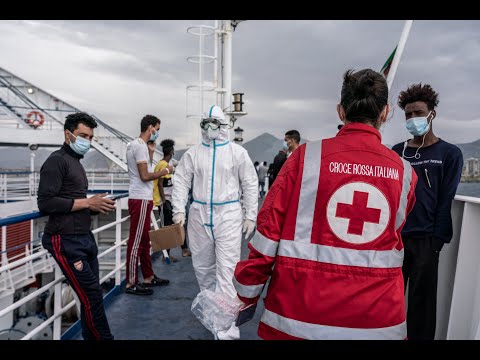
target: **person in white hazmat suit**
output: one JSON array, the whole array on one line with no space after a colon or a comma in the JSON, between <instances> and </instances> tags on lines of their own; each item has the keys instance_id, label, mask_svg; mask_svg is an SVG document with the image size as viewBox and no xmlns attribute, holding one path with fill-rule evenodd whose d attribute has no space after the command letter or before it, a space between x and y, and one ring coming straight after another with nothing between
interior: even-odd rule
<instances>
[{"instance_id":1,"label":"person in white hazmat suit","mask_svg":"<svg viewBox=\"0 0 480 360\"><path fill-rule=\"evenodd\" d=\"M225 115L219 106L213 105L203 117L200 125L202 129L202 143L188 149L177 165L173 179L172 203L173 209L173 223L185 223L185 209L190 188L192 187L193 201L189 210L187 231L194 270L201 291L205 289L224 293L239 301L233 282L234 269L240 259L242 235L243 231L247 238L253 233L258 210L258 178L253 164L247 152L243 147L229 141L229 125L225 123ZM240 339L239 328L234 325L226 331L219 331L216 336L221 340ZM239 199L243 193L243 209Z\"/></svg>"}]
</instances>

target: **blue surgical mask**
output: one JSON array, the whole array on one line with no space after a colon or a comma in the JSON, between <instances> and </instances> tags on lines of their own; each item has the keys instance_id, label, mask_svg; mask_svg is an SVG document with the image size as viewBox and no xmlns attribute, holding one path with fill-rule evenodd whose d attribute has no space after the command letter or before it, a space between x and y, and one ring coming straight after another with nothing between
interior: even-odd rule
<instances>
[{"instance_id":1,"label":"blue surgical mask","mask_svg":"<svg viewBox=\"0 0 480 360\"><path fill-rule=\"evenodd\" d=\"M71 135L76 138L75 142L71 142L71 140L69 145L74 152L80 155L84 155L88 152L89 148L90 150L91 142L81 137L76 136L72 133L70 132Z\"/></svg>"},{"instance_id":2,"label":"blue surgical mask","mask_svg":"<svg viewBox=\"0 0 480 360\"><path fill-rule=\"evenodd\" d=\"M430 123L428 120L429 115L430 117L431 112L425 117L417 117L411 118L406 121L406 127L409 132L414 136L420 136L424 135L429 131L430 127Z\"/></svg>"},{"instance_id":3,"label":"blue surgical mask","mask_svg":"<svg viewBox=\"0 0 480 360\"><path fill-rule=\"evenodd\" d=\"M151 141L155 142L158 137L159 133L159 131L156 131L155 134L151 134L150 138L150 142Z\"/></svg>"},{"instance_id":4,"label":"blue surgical mask","mask_svg":"<svg viewBox=\"0 0 480 360\"><path fill-rule=\"evenodd\" d=\"M282 147L285 151L286 150L288 149L288 145L286 141L284 141L282 145Z\"/></svg>"}]
</instances>

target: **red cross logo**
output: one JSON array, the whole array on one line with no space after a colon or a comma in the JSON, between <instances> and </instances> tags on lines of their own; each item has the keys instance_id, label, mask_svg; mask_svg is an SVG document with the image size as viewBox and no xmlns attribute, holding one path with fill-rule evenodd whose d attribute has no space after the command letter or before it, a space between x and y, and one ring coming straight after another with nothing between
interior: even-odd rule
<instances>
[{"instance_id":1,"label":"red cross logo","mask_svg":"<svg viewBox=\"0 0 480 360\"><path fill-rule=\"evenodd\" d=\"M391 214L390 206L386 197L377 187L365 182L351 182L339 187L332 195L329 200L327 206L327 219L329 227L340 240L350 243L357 244L364 244L375 240L384 232L389 222Z\"/></svg>"},{"instance_id":2,"label":"red cross logo","mask_svg":"<svg viewBox=\"0 0 480 360\"><path fill-rule=\"evenodd\" d=\"M337 217L350 219L347 232L349 234L362 235L365 222L378 224L380 220L380 216L381 210L367 207L369 192L354 191L353 200L353 204L337 203L336 216Z\"/></svg>"}]
</instances>

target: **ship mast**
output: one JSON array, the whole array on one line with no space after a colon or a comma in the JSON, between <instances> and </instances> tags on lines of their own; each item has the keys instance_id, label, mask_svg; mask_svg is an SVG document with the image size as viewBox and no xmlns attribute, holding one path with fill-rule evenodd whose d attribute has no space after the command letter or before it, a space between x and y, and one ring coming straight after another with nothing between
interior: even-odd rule
<instances>
[{"instance_id":1,"label":"ship mast","mask_svg":"<svg viewBox=\"0 0 480 360\"><path fill-rule=\"evenodd\" d=\"M387 76L387 84L390 91L391 88L403 51L411 29L412 23L413 25L413 20L406 20L401 35L390 69Z\"/></svg>"},{"instance_id":2,"label":"ship mast","mask_svg":"<svg viewBox=\"0 0 480 360\"><path fill-rule=\"evenodd\" d=\"M199 49L198 54L188 57L187 61L198 64L198 83L187 86L187 96L186 103L188 128L195 129L195 133L186 146L197 144L201 141L201 133L198 124L200 122L202 114L206 111L205 105L216 104L222 108L226 117L226 121L233 127L238 117L247 114L232 107L232 50L233 32L238 24L243 20L215 20L213 26L209 25L201 25L191 26L187 28L187 32L191 34L199 37ZM212 45L209 50L209 45Z\"/></svg>"}]
</instances>

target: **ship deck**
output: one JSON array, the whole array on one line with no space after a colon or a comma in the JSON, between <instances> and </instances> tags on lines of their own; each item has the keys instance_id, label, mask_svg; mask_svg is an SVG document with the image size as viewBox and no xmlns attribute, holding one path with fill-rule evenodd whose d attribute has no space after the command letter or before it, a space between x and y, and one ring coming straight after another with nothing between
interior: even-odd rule
<instances>
[{"instance_id":1,"label":"ship deck","mask_svg":"<svg viewBox=\"0 0 480 360\"><path fill-rule=\"evenodd\" d=\"M171 280L168 286L154 287L154 294L145 296L125 294L123 285L120 293L113 298L106 308L106 313L114 340L214 340L213 334L200 323L191 311L191 303L200 290L195 276L191 257L182 257L180 247L171 250L171 255L177 258L178 262L167 264L162 261L161 251L151 255L154 270L157 276ZM254 319L240 326L241 340L259 340L257 333L258 324L263 310L263 300L260 300ZM242 260L248 257L248 241L242 240ZM73 339L83 339L79 330Z\"/></svg>"}]
</instances>

